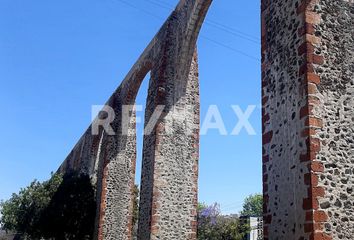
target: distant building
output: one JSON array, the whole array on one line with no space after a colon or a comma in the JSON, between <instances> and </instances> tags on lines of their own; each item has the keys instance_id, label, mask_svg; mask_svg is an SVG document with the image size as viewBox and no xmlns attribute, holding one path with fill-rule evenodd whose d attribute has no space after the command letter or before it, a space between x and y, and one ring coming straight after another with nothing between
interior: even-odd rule
<instances>
[{"instance_id":1,"label":"distant building","mask_svg":"<svg viewBox=\"0 0 354 240\"><path fill-rule=\"evenodd\" d=\"M263 240L263 219L262 217L246 216L241 216L240 219L241 221L246 222L248 223L250 228L250 232L245 236L244 240Z\"/></svg>"}]
</instances>

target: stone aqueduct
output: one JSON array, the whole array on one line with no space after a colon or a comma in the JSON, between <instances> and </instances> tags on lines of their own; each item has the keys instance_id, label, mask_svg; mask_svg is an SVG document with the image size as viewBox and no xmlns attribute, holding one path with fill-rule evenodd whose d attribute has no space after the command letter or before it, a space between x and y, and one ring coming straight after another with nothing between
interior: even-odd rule
<instances>
[{"instance_id":1,"label":"stone aqueduct","mask_svg":"<svg viewBox=\"0 0 354 240\"><path fill-rule=\"evenodd\" d=\"M262 0L262 94L263 156L264 228L264 239L324 240L337 239L353 239L354 233L354 44L354 8L352 0ZM122 105L133 105L140 85L147 73L151 73L145 117L148 121L157 105L165 105L163 115L159 118L151 134L144 137L138 240L158 239L175 240L196 239L197 225L196 219L199 140L199 87L196 39L212 0L181 0L178 5L107 103L114 110L116 117L111 125L117 135L109 135L102 128L95 136L89 127L60 168L62 172L77 170L90 175L97 189L97 214L95 240L126 240L131 238L133 203L132 190L134 185L136 154L136 135L122 133ZM135 133L135 116L132 110L128 115L129 120L128 131ZM189 111L182 111L177 115L171 115L171 109L183 109L191 105L196 107ZM184 128L188 124L193 124L192 134L185 134ZM166 131L167 126L172 126L172 134Z\"/></svg>"}]
</instances>

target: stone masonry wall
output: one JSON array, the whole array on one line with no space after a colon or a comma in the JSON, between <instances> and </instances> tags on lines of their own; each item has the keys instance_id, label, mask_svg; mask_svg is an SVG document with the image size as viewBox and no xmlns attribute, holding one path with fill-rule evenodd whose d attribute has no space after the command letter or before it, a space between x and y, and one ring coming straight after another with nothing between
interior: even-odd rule
<instances>
[{"instance_id":1,"label":"stone masonry wall","mask_svg":"<svg viewBox=\"0 0 354 240\"><path fill-rule=\"evenodd\" d=\"M301 118L301 108L307 104L307 96L304 84L304 77L298 73L307 60L297 51L305 39L298 32L304 25L304 18L296 12L302 1L290 0L263 0L262 5L262 108L263 130L263 180L264 202L264 231L265 239L309 239L309 233L305 233L304 229L306 214L302 201L308 197L308 186L304 183L307 181L306 177L309 172L306 163L300 161L300 156L306 149L306 136L301 134L306 125L305 120Z\"/></svg>"},{"instance_id":2,"label":"stone masonry wall","mask_svg":"<svg viewBox=\"0 0 354 240\"><path fill-rule=\"evenodd\" d=\"M318 201L318 210L323 216L321 229L333 239L353 239L354 233L354 26L354 1L346 1L320 0L309 9L318 16L318 20L314 26L314 35L319 39L313 45L315 54L321 56L322 61L314 67L314 73L319 77L318 82L314 83L312 96L319 102L313 108L312 114L321 119L321 128L316 129L315 137L322 143L315 160L321 165L321 170L318 176L318 186L324 190Z\"/></svg>"},{"instance_id":3,"label":"stone masonry wall","mask_svg":"<svg viewBox=\"0 0 354 240\"><path fill-rule=\"evenodd\" d=\"M147 123L157 105L165 105L164 115L159 122L153 134L145 136L144 141L143 172L142 177L141 198L138 239L196 239L197 225L196 218L199 147L199 87L197 57L195 53L190 70L187 85L183 87L173 81L159 82L162 78L157 76L158 72L152 72L151 86L148 96L146 117ZM187 127L191 127L191 133L187 132ZM153 215L147 214L151 211Z\"/></svg>"},{"instance_id":4,"label":"stone masonry wall","mask_svg":"<svg viewBox=\"0 0 354 240\"><path fill-rule=\"evenodd\" d=\"M352 215L353 211L353 198L352 191L353 177L352 172L353 164L353 122L354 118L353 87L353 20L353 1L306 0L294 1L262 1L262 54L262 66L263 78L262 82L263 104L263 145L264 189L265 239L353 239Z\"/></svg>"},{"instance_id":5,"label":"stone masonry wall","mask_svg":"<svg viewBox=\"0 0 354 240\"><path fill-rule=\"evenodd\" d=\"M262 0L262 111L263 147L264 239L279 239L314 240L353 239L354 203L353 181L354 171L354 81L354 13L353 0ZM146 114L146 126L158 106L163 105L163 113L152 127L153 132L144 137L141 198L140 202L138 240L175 239L196 239L197 225L196 221L199 133L199 89L197 55L195 49L198 34L212 0L181 0L176 8L106 104L114 109L116 117L111 126L116 133L112 136L101 128L97 135L92 135L90 126L59 169L62 173L73 170L89 174L97 190L97 214L95 240L131 240L132 218L132 192L134 184L136 153L135 112L123 113L122 106L133 104L142 81L147 73L151 71ZM128 136L122 132L122 114L128 115Z\"/></svg>"},{"instance_id":6,"label":"stone masonry wall","mask_svg":"<svg viewBox=\"0 0 354 240\"><path fill-rule=\"evenodd\" d=\"M132 239L133 192L135 173L136 151L136 127L134 110L123 112L123 105L133 105L141 84L147 73L151 71L146 115L148 123L152 114L159 105L164 105L163 115L157 118L157 122L152 125L152 134L147 134L144 138L144 150L140 207L139 231L138 240L159 239L196 239L197 189L199 138L199 86L197 58L195 48L198 35L212 0L181 0L175 9L134 65L124 80L106 104L113 109L115 116L114 120L110 125L115 134L111 134L101 127L98 134L93 135L91 131L95 123L104 118L105 109L97 117L76 145L59 169L63 173L73 170L82 172L91 176L92 183L96 188L98 205L96 215L95 240L127 240ZM127 125L122 120L123 116L128 117ZM186 130L187 126L192 127L191 135Z\"/></svg>"}]
</instances>

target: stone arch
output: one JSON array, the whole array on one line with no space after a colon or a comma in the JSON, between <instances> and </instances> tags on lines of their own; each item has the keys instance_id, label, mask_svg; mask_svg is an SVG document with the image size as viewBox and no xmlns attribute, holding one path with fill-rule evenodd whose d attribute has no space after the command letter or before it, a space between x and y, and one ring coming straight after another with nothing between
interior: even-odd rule
<instances>
[{"instance_id":1,"label":"stone arch","mask_svg":"<svg viewBox=\"0 0 354 240\"><path fill-rule=\"evenodd\" d=\"M147 124L157 106L163 105L164 109L152 129L152 133L144 136L143 165L139 228L138 239L174 238L176 234L182 239L194 239L196 234L197 183L199 144L199 91L197 53L195 48L197 37L211 0L193 0L191 1L181 1L129 72L125 78L106 104L114 110L115 118L111 125L116 135L110 135L101 128L98 135L91 135L92 125L88 129L59 169L63 172L75 169L90 175L97 189L97 214L95 238L99 240L104 239L131 239L132 219L132 191L134 184L136 155L135 112L123 113L123 105L133 105L141 84L147 73L151 71L151 78L149 82L146 116ZM122 115L127 119L127 128L123 128ZM171 211L175 213L173 223L169 220ZM187 125L192 127L190 134L185 133ZM186 111L187 106L193 107L190 111ZM125 134L121 129L125 129L129 134ZM179 147L171 151L173 145ZM169 129L173 130L172 134L168 133Z\"/></svg>"},{"instance_id":2,"label":"stone arch","mask_svg":"<svg viewBox=\"0 0 354 240\"><path fill-rule=\"evenodd\" d=\"M354 206L349 197L353 197L348 174L353 164L353 110L352 101L354 89L351 79L353 75L353 0L262 0L262 96L264 227L264 239L298 239L309 240L352 239L354 226L349 215ZM133 104L141 83L147 73L151 71L146 117L149 121L156 106L164 105L163 114L158 118L151 134L144 137L143 169L138 240L163 239L196 239L196 220L199 132L199 89L197 55L195 48L197 36L212 0L181 0L178 5L106 104L114 109L116 117L112 125L117 134L111 136L101 129L97 135L91 135L91 125L61 166L59 171L79 170L90 175L97 188L98 205L95 238L99 240L131 240L132 190L134 182L136 152L135 135L122 135L122 106ZM128 114L128 131L135 132L135 113L131 110ZM183 133L183 126L188 123L193 125L192 134ZM195 106L194 110L183 113L177 111L189 105ZM344 204L335 202L337 191L344 200ZM333 172L342 178L335 180L330 179ZM168 134L167 126L172 126L173 134ZM339 224L346 227L347 233L338 228ZM339 151L335 143L341 139L341 146Z\"/></svg>"}]
</instances>

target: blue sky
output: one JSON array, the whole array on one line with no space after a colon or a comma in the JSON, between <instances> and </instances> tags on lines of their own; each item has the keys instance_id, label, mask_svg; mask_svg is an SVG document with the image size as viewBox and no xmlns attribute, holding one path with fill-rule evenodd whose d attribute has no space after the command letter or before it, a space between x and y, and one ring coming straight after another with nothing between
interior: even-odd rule
<instances>
[{"instance_id":1,"label":"blue sky","mask_svg":"<svg viewBox=\"0 0 354 240\"><path fill-rule=\"evenodd\" d=\"M0 199L5 199L34 179L45 180L59 166L91 121L91 106L103 104L122 80L145 47L158 30L170 12L169 8L176 4L178 0L67 0L55 1L35 0L31 1L9 0L0 0L0 107L1 111L0 126ZM210 105L217 105L229 132L233 129L238 120L230 105L238 105L244 110L250 105L257 105L256 111L250 116L250 121L257 134L253 136L247 134L244 128L238 136L221 136L217 130L209 130L207 135L201 136L199 194L199 200L210 204L214 202L219 202L224 213L238 212L241 208L243 199L249 194L261 192L261 168L260 73L260 36L259 0L238 1L232 0L214 0L198 42L202 107L201 118L203 120ZM145 81L138 96L137 104L144 104L147 90L147 81ZM140 173L140 162L138 158L138 180ZM139 134L139 146L142 139Z\"/></svg>"}]
</instances>

